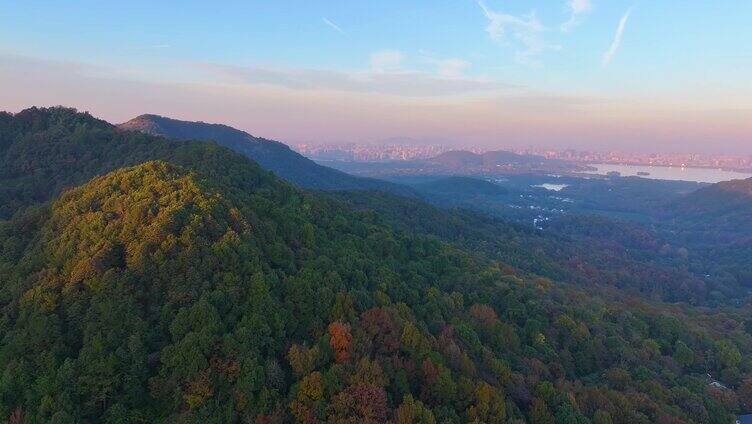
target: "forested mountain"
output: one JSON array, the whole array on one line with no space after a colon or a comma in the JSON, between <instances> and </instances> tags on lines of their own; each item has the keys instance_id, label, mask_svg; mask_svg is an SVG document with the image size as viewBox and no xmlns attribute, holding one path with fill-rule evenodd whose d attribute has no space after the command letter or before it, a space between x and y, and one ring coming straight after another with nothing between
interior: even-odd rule
<instances>
[{"instance_id":1,"label":"forested mountain","mask_svg":"<svg viewBox=\"0 0 752 424\"><path fill-rule=\"evenodd\" d=\"M668 301L685 301L702 305L743 304L752 296L752 262L746 259L752 255L752 197L744 193L750 182L742 180L707 186L703 184L616 177L588 179L564 176L556 177L529 174L507 176L490 181L466 177L433 178L426 182L416 178L396 179L415 188L424 200L441 207L471 209L479 214L459 213L463 226L482 247L512 255L510 239L528 243L523 252L544 252L534 269L554 278L613 285L625 290L637 290L644 295ZM412 228L433 230L440 226L415 221L411 216L421 216L421 202L413 202L409 208L398 205L409 201L402 199L373 198L369 203L363 200L370 196L357 195L355 202L393 216L395 225L408 221L413 222ZM520 237L518 230L509 234L510 221L517 223L530 234ZM434 217L428 221L443 222L451 229L457 218ZM488 219L479 219L480 213L505 220L501 224ZM546 190L545 184L559 187L561 191ZM543 233L538 235L531 227L530 222Z\"/></svg>"},{"instance_id":2,"label":"forested mountain","mask_svg":"<svg viewBox=\"0 0 752 424\"><path fill-rule=\"evenodd\" d=\"M413 185L420 192L428 192L435 195L455 196L460 195L464 196L469 193L490 195L507 194L509 191L497 185L480 179L458 176L453 176Z\"/></svg>"},{"instance_id":3,"label":"forested mountain","mask_svg":"<svg viewBox=\"0 0 752 424\"><path fill-rule=\"evenodd\" d=\"M247 156L263 167L290 182L304 188L325 190L348 189L371 189L388 191L403 195L410 195L411 191L407 188L391 183L370 178L356 177L337 170L320 165L292 150L286 145L277 141L255 137L247 133L225 125L200 122L183 121L150 114L145 114L117 126L121 129L139 131L153 135L159 135L180 140L210 140Z\"/></svg>"},{"instance_id":4,"label":"forested mountain","mask_svg":"<svg viewBox=\"0 0 752 424\"><path fill-rule=\"evenodd\" d=\"M115 126L84 113L78 113L68 108L51 108L47 109L31 108L13 115L0 112L0 141L0 219L9 217L20 209L52 199L63 191L85 182L98 174L156 159L166 160L172 163L184 165L192 161L200 154L208 155L203 161L191 166L201 166L204 172L213 174L220 165L216 153L225 150L211 143L187 142L175 142L162 137L149 136L141 133L119 131Z\"/></svg>"},{"instance_id":5,"label":"forested mountain","mask_svg":"<svg viewBox=\"0 0 752 424\"><path fill-rule=\"evenodd\" d=\"M500 256L395 227L394 219L320 193L311 193L289 185L241 155L208 142L181 142L117 129L86 114L58 108L0 115L0 136L5 164L17 158L18 165L2 175L3 199L15 200L0 226L0 415L12 422L138 422L523 423L729 423L735 413L752 407L752 328L749 309L705 309L647 301L615 291L602 293L516 269ZM709 385L708 372L724 384ZM516 255L531 254L522 244Z\"/></svg>"},{"instance_id":6,"label":"forested mountain","mask_svg":"<svg viewBox=\"0 0 752 424\"><path fill-rule=\"evenodd\" d=\"M678 242L687 248L694 267L717 278L735 282L743 287L745 293L752 293L752 249L752 179L722 182L703 188L674 201L659 217L659 227Z\"/></svg>"},{"instance_id":7,"label":"forested mountain","mask_svg":"<svg viewBox=\"0 0 752 424\"><path fill-rule=\"evenodd\" d=\"M748 218L752 217L752 179L736 180L722 182L705 187L678 199L670 205L670 213L683 221L701 221L708 225L719 227L718 230L736 231L752 235L752 221Z\"/></svg>"},{"instance_id":8,"label":"forested mountain","mask_svg":"<svg viewBox=\"0 0 752 424\"><path fill-rule=\"evenodd\" d=\"M415 199L403 198L385 193L361 193L339 192L336 197L359 209L373 211L395 228L417 234L431 235L474 251L481 251L493 258L501 260L523 271L587 287L615 287L625 292L670 302L679 301L704 305L719 301L723 303L735 297L736 286L713 285L688 272L685 264L678 266L660 261L660 254L665 242L640 227L595 216L569 216L556 219L557 231L538 231L530 226L513 223L469 210L439 208ZM710 298L709 293L723 291L724 299Z\"/></svg>"}]
</instances>

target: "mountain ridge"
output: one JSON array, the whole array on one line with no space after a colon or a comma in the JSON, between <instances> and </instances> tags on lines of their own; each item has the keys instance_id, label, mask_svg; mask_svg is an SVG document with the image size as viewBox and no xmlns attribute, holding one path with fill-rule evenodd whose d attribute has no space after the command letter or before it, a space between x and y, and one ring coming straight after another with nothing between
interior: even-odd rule
<instances>
[{"instance_id":1,"label":"mountain ridge","mask_svg":"<svg viewBox=\"0 0 752 424\"><path fill-rule=\"evenodd\" d=\"M327 190L354 189L381 190L403 195L415 195L408 187L374 179L354 176L318 164L294 151L286 144L273 140L253 136L241 130L222 124L216 124L199 121L184 121L153 114L144 114L116 126L123 130L139 131L154 135L158 135L181 140L210 140L245 155L282 178L304 188Z\"/></svg>"}]
</instances>

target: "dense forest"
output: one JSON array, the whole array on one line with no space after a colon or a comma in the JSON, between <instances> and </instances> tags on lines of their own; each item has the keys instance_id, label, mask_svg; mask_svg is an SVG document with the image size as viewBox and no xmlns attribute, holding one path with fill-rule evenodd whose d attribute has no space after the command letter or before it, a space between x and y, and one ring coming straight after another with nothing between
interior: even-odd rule
<instances>
[{"instance_id":1,"label":"dense forest","mask_svg":"<svg viewBox=\"0 0 752 424\"><path fill-rule=\"evenodd\" d=\"M452 221L461 221L472 234L471 238L486 241L485 246L500 249L493 240L509 241L510 222L516 222L521 229L534 227L542 231L532 238L527 235L516 239L534 243L549 258L557 258L556 268L568 268L564 273L550 274L551 266L535 268L558 279L577 276L579 281L594 281L638 290L644 294L668 301L685 301L702 305L743 304L752 296L752 229L752 180L739 180L710 185L679 181L663 181L632 177L585 178L526 174L491 178L480 176L443 176L395 177L394 180L413 186L423 200L444 209L457 209ZM354 198L355 203L393 217L396 224L413 220L410 215L426 215L409 208L424 209L425 204L407 199L364 199L361 193ZM445 232L432 223L412 222L414 229ZM539 186L548 183L558 184L562 191L548 190ZM447 221L445 211L439 221ZM410 208L396 205L411 203ZM479 212L472 217L468 210ZM495 222L487 217L501 218Z\"/></svg>"},{"instance_id":2,"label":"dense forest","mask_svg":"<svg viewBox=\"0 0 752 424\"><path fill-rule=\"evenodd\" d=\"M572 215L558 218L556 222L558 231L539 231L529 225L525 225L462 209L445 209L427 204L415 199L403 198L386 193L340 192L331 195L359 209L375 212L393 227L416 234L431 235L474 251L481 251L490 257L499 259L519 269L555 280L590 287L617 287L621 291L670 302L681 301L699 305L722 304L735 294L735 289L713 285L689 272L686 261L677 266L673 259L676 255L675 249L665 248L665 241L638 226L601 217ZM720 290L724 290L719 299L712 295Z\"/></svg>"},{"instance_id":3,"label":"dense forest","mask_svg":"<svg viewBox=\"0 0 752 424\"><path fill-rule=\"evenodd\" d=\"M11 422L67 422L446 423L730 423L736 413L752 408L752 322L748 308L703 309L686 303L668 304L615 285L587 284L553 252L572 246L508 224L468 212L449 212L383 193L350 192L334 195L305 191L281 180L246 157L210 142L172 140L124 130L70 109L52 108L0 115L0 206L0 416ZM484 238L472 234L474 218L497 230ZM413 204L416 213L409 222L400 208ZM549 263L556 272L548 272L537 263ZM419 211L442 220L420 219Z\"/></svg>"},{"instance_id":4,"label":"dense forest","mask_svg":"<svg viewBox=\"0 0 752 424\"><path fill-rule=\"evenodd\" d=\"M731 283L739 283L744 289L737 297L752 295L752 263L749 259L752 255L752 179L722 182L703 188L672 202L667 211L659 217L658 229L665 232L689 249L689 258L695 270L713 275Z\"/></svg>"}]
</instances>

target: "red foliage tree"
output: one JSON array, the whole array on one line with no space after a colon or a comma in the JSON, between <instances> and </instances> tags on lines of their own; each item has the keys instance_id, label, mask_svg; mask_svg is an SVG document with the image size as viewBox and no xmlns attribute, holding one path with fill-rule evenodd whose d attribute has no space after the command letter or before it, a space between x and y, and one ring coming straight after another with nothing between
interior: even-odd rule
<instances>
[{"instance_id":1,"label":"red foliage tree","mask_svg":"<svg viewBox=\"0 0 752 424\"><path fill-rule=\"evenodd\" d=\"M338 321L335 321L330 324L328 328L330 339L330 345L335 354L335 358L338 363L342 363L348 361L350 357L350 352L352 341L352 336L348 327L344 324Z\"/></svg>"}]
</instances>

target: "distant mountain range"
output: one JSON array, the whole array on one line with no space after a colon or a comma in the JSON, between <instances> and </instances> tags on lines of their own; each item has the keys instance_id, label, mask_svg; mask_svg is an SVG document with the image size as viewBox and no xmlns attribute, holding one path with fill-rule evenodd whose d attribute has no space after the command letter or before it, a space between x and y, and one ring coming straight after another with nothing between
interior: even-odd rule
<instances>
[{"instance_id":1,"label":"distant mountain range","mask_svg":"<svg viewBox=\"0 0 752 424\"><path fill-rule=\"evenodd\" d=\"M409 188L395 184L370 178L357 177L316 163L294 151L281 142L253 136L245 132L226 125L178 120L151 114L145 114L118 125L119 129L137 131L152 135L158 135L180 140L209 140L240 153L252 159L264 168L271 171L285 180L304 188L324 190L359 189L381 190L403 195L413 195Z\"/></svg>"},{"instance_id":2,"label":"distant mountain range","mask_svg":"<svg viewBox=\"0 0 752 424\"><path fill-rule=\"evenodd\" d=\"M564 173L581 171L585 169L580 165L557 159L549 159L542 156L519 154L503 150L486 152L480 154L462 150L451 150L426 159L397 160L373 162L340 161L343 156L338 154L333 154L325 157L333 161L324 163L340 170L361 176L380 178L390 180L397 176L416 175L480 175L534 173Z\"/></svg>"},{"instance_id":3,"label":"distant mountain range","mask_svg":"<svg viewBox=\"0 0 752 424\"><path fill-rule=\"evenodd\" d=\"M479 154L462 150L448 151L428 160L428 162L445 166L451 168L469 168L473 169L482 168L490 168L502 166L515 167L549 167L553 166L562 167L572 167L572 165L564 161L546 158L541 156L531 155L522 155L507 151L491 151Z\"/></svg>"}]
</instances>

